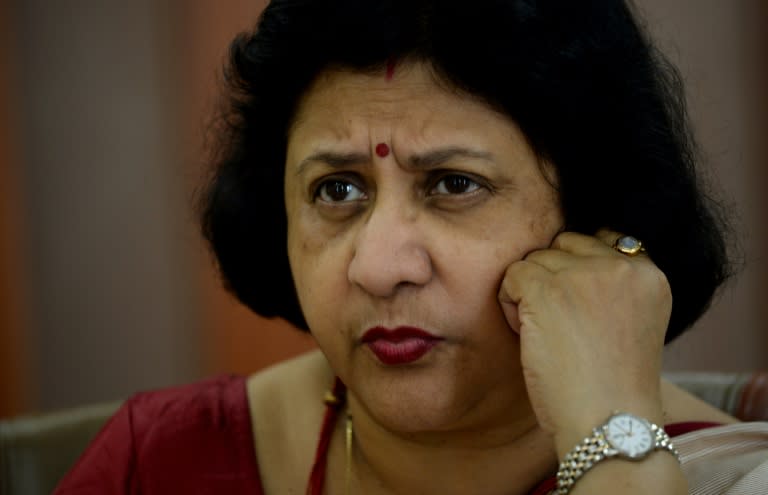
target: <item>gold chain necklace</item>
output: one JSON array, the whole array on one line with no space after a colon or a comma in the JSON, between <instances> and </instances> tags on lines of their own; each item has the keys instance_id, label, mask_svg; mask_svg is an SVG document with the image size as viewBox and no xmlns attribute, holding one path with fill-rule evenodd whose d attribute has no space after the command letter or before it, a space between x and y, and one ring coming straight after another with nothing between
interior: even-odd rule
<instances>
[{"instance_id":1,"label":"gold chain necklace","mask_svg":"<svg viewBox=\"0 0 768 495\"><path fill-rule=\"evenodd\" d=\"M346 464L345 483L346 489L345 491L346 495L350 495L351 489L350 491L352 472L352 448L354 432L353 427L352 416L347 412L346 419L346 433L345 437L346 453Z\"/></svg>"},{"instance_id":2,"label":"gold chain necklace","mask_svg":"<svg viewBox=\"0 0 768 495\"><path fill-rule=\"evenodd\" d=\"M352 452L354 433L352 416L349 412L347 403L347 408L345 430L345 452L346 456L345 483L345 494L350 495L351 491L352 465ZM334 386L334 390L327 391L324 398L324 402L326 406L336 408L340 407L346 399L346 391L344 390L340 397L335 394L337 386ZM336 385L340 384L337 378Z\"/></svg>"}]
</instances>

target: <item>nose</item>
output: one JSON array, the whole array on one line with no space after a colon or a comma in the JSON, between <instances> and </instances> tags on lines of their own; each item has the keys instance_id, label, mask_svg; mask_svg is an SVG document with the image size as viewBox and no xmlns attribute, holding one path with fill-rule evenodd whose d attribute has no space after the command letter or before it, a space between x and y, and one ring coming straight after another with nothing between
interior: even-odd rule
<instances>
[{"instance_id":1,"label":"nose","mask_svg":"<svg viewBox=\"0 0 768 495\"><path fill-rule=\"evenodd\" d=\"M362 226L356 238L355 250L348 268L348 280L373 296L384 298L393 296L400 286L423 286L431 280L433 272L432 262L424 242L423 230L419 228L416 216L408 214L406 205L390 204L375 208Z\"/></svg>"}]
</instances>

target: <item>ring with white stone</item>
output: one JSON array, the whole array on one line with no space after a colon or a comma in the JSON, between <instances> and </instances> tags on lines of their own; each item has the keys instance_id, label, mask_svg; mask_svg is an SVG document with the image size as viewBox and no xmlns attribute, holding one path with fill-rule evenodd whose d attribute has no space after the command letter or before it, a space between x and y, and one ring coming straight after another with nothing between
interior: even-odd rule
<instances>
[{"instance_id":1,"label":"ring with white stone","mask_svg":"<svg viewBox=\"0 0 768 495\"><path fill-rule=\"evenodd\" d=\"M634 237L626 235L619 238L615 241L612 247L617 251L628 256L635 256L646 251L641 241Z\"/></svg>"}]
</instances>

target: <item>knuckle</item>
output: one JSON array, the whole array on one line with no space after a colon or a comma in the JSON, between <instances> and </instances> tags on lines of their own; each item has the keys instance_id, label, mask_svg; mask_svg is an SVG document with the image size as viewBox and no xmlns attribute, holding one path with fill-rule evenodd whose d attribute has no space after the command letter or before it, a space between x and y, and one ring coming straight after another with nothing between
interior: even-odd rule
<instances>
[{"instance_id":1,"label":"knuckle","mask_svg":"<svg viewBox=\"0 0 768 495\"><path fill-rule=\"evenodd\" d=\"M552 248L561 248L571 243L572 241L578 234L568 231L563 231L556 235L552 242Z\"/></svg>"},{"instance_id":2,"label":"knuckle","mask_svg":"<svg viewBox=\"0 0 768 495\"><path fill-rule=\"evenodd\" d=\"M634 278L636 275L637 264L633 263L631 259L625 256L621 256L619 257L614 257L613 269L617 276L621 278Z\"/></svg>"},{"instance_id":3,"label":"knuckle","mask_svg":"<svg viewBox=\"0 0 768 495\"><path fill-rule=\"evenodd\" d=\"M671 299L672 293L671 286L667 277L665 273L660 269L654 265L650 265L652 266L651 273L653 274L655 285L656 291L657 289L661 295L667 296Z\"/></svg>"},{"instance_id":4,"label":"knuckle","mask_svg":"<svg viewBox=\"0 0 768 495\"><path fill-rule=\"evenodd\" d=\"M628 263L634 265L629 268L632 272L632 276L650 292L657 295L659 300L664 300L671 299L671 287L665 273L652 262L641 261L636 263Z\"/></svg>"},{"instance_id":5,"label":"knuckle","mask_svg":"<svg viewBox=\"0 0 768 495\"><path fill-rule=\"evenodd\" d=\"M606 244L611 245L617 239L622 236L620 233L606 228L601 228L596 232L595 236Z\"/></svg>"}]
</instances>

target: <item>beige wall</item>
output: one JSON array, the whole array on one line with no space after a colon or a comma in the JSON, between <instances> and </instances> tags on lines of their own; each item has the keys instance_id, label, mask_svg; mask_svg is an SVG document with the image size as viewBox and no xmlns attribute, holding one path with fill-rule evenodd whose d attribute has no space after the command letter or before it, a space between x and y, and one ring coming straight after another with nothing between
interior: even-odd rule
<instances>
[{"instance_id":1,"label":"beige wall","mask_svg":"<svg viewBox=\"0 0 768 495\"><path fill-rule=\"evenodd\" d=\"M42 0L14 0L8 18L16 28L14 83L4 96L14 101L24 117L14 127L23 160L14 172L20 176L19 216L24 219L20 281L30 316L20 348L27 347L34 407L48 408L124 396L139 389L186 381L220 371L248 372L312 345L307 340L251 315L222 294L192 223L189 199L200 169L205 120L215 102L216 80L227 41L238 30L249 26L264 2L253 0L156 2L152 0L50 2ZM637 0L665 48L681 66L689 89L691 114L707 156L711 178L734 213L746 262L741 276L723 291L719 301L695 329L667 351L667 368L742 369L768 366L766 316L765 216L758 153L759 87L751 69L766 50L756 51L757 0Z\"/></svg>"},{"instance_id":2,"label":"beige wall","mask_svg":"<svg viewBox=\"0 0 768 495\"><path fill-rule=\"evenodd\" d=\"M24 186L20 195L25 215L23 270L30 310L27 338L37 381L33 394L38 408L44 409L125 396L136 389L167 385L200 375L200 323L195 261L186 245L196 236L189 228L183 165L179 159L178 110L183 103L177 96L183 80L176 71L177 46L170 27L175 20L153 0L112 1L92 0L53 2L42 0L13 1L12 17L16 32L17 61L13 88L19 111L19 146L24 160L19 170Z\"/></svg>"},{"instance_id":3,"label":"beige wall","mask_svg":"<svg viewBox=\"0 0 768 495\"><path fill-rule=\"evenodd\" d=\"M725 1L715 0L643 0L638 3L647 16L652 33L682 72L685 80L691 118L705 157L705 165L715 193L727 205L736 228L735 240L742 253L743 261L739 275L725 287L709 312L691 331L668 348L665 362L668 369L714 369L740 370L768 366L768 328L765 309L768 297L766 246L766 214L764 168L760 147L764 141L762 133L765 116L762 112L765 87L760 84L759 62L768 54L759 42L759 35L765 26L758 0Z\"/></svg>"}]
</instances>

